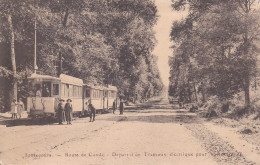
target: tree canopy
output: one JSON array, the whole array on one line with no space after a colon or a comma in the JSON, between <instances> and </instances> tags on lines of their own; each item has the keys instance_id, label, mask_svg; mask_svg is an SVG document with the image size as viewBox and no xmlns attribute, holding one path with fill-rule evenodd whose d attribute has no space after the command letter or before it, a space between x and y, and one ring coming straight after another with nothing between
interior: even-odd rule
<instances>
[{"instance_id":1,"label":"tree canopy","mask_svg":"<svg viewBox=\"0 0 260 165\"><path fill-rule=\"evenodd\" d=\"M19 2L14 0L0 0L0 55L1 59L0 70L1 81L6 85L1 88L2 99L13 98L14 93L10 95L9 90L15 90L18 82L18 97L26 97L25 87L26 77L32 73L33 69L34 39L34 23L36 22L37 42L37 64L39 73L55 76L59 74L58 67L59 60L62 59L62 73L77 77L83 79L85 83L96 85L104 85L111 84L118 87L120 96L124 97L127 99L133 98L140 100L157 95L162 91L163 85L159 73L157 65L157 58L151 53L154 47L156 42L152 28L156 24L157 18L157 9L153 1L149 0L100 0L96 1L90 0L20 0ZM18 71L14 75L14 68Z\"/></svg>"},{"instance_id":2,"label":"tree canopy","mask_svg":"<svg viewBox=\"0 0 260 165\"><path fill-rule=\"evenodd\" d=\"M184 19L173 23L171 34L171 38L174 43L174 51L173 55L170 59L169 64L171 68L170 79L170 87L169 94L186 98L185 101L190 102L198 100L197 95L201 94L201 99L204 103L207 97L212 96L217 96L221 99L226 99L231 97L236 93L244 90L245 96L245 106L250 107L250 101L249 91L251 79L256 75L256 63L259 52L259 20L260 13L258 1L253 0L240 0L236 1L232 0L208 0L204 1L180 0L173 0L172 6L175 11L188 10L190 14Z\"/></svg>"}]
</instances>

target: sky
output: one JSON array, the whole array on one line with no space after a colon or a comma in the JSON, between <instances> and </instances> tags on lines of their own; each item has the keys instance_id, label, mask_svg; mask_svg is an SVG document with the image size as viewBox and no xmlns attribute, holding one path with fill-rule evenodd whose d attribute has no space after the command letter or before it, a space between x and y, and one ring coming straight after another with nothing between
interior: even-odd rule
<instances>
[{"instance_id":1,"label":"sky","mask_svg":"<svg viewBox=\"0 0 260 165\"><path fill-rule=\"evenodd\" d=\"M171 0L155 0L155 4L157 5L158 13L159 16L157 24L154 28L155 34L157 41L156 47L155 48L153 52L154 55L158 56L158 66L164 85L168 86L169 82L169 73L170 69L168 63L168 57L172 55L172 51L170 47L171 47L173 43L171 43L170 38L170 34L173 21L178 20L179 20L184 17L183 16L182 14L174 11L171 7Z\"/></svg>"}]
</instances>

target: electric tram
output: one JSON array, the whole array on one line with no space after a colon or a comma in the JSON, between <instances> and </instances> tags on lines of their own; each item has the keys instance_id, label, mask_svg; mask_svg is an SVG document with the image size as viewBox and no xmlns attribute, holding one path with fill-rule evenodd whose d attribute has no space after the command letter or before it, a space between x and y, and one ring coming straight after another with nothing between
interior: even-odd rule
<instances>
[{"instance_id":1,"label":"electric tram","mask_svg":"<svg viewBox=\"0 0 260 165\"><path fill-rule=\"evenodd\" d=\"M84 84L82 79L63 74L61 74L59 78L51 76L37 74L33 74L28 78L30 93L27 99L27 110L31 117L45 117L49 116L56 117L58 104L60 99L66 100L71 98L73 109L73 115L78 116L83 115L87 109L87 105L90 101L94 107L100 112L113 106L113 102L116 101L117 103L117 88L114 86L106 86L108 87L100 86L93 86Z\"/></svg>"}]
</instances>

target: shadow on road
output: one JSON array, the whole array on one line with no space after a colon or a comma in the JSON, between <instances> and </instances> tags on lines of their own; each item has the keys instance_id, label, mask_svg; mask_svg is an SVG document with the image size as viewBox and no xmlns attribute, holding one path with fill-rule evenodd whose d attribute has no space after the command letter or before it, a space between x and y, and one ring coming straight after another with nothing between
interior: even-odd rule
<instances>
[{"instance_id":1,"label":"shadow on road","mask_svg":"<svg viewBox=\"0 0 260 165\"><path fill-rule=\"evenodd\" d=\"M138 110L153 109L177 109L180 107L176 105L170 105L170 106L166 104L161 104L159 105L143 105L132 107L125 107L125 110Z\"/></svg>"},{"instance_id":2,"label":"shadow on road","mask_svg":"<svg viewBox=\"0 0 260 165\"><path fill-rule=\"evenodd\" d=\"M187 113L187 110L181 109L171 110L173 109L169 110L163 109L161 108L157 108L159 109L154 109L150 110L152 109L149 110L145 109L141 110L135 109L129 110L125 110L125 112L138 113Z\"/></svg>"},{"instance_id":3,"label":"shadow on road","mask_svg":"<svg viewBox=\"0 0 260 165\"><path fill-rule=\"evenodd\" d=\"M51 125L57 123L57 121L56 120L51 118L35 119L26 118L20 119L10 119L9 117L9 120L2 120L0 121L0 125L6 125L6 127L21 126L26 126L39 125L37 126L42 125Z\"/></svg>"},{"instance_id":4,"label":"shadow on road","mask_svg":"<svg viewBox=\"0 0 260 165\"><path fill-rule=\"evenodd\" d=\"M120 122L129 122L136 121L140 122L157 123L200 123L202 122L197 116L193 115L186 115L182 114L178 115L174 114L176 115L158 115L140 116L117 116L106 119L105 120L115 121Z\"/></svg>"},{"instance_id":5,"label":"shadow on road","mask_svg":"<svg viewBox=\"0 0 260 165\"><path fill-rule=\"evenodd\" d=\"M169 104L168 100L165 100L164 98L160 98L162 99L154 100L150 101L135 105L136 106L127 106L126 105L125 110L142 110L149 109L153 110L154 109L178 109L179 107L179 105L177 104Z\"/></svg>"}]
</instances>

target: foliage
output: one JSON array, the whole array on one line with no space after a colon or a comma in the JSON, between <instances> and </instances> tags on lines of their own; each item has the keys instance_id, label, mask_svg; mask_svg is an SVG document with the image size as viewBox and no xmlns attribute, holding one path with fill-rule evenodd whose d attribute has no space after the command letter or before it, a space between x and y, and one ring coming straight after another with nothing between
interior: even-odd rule
<instances>
[{"instance_id":1,"label":"foliage","mask_svg":"<svg viewBox=\"0 0 260 165\"><path fill-rule=\"evenodd\" d=\"M57 69L60 57L62 57L62 71L63 73L83 79L85 83L96 85L103 85L112 84L118 87L120 95L128 99L132 97L136 99L145 99L155 95L159 95L163 87L157 66L157 59L151 54L156 42L152 29L157 19L157 10L153 1L149 0L114 0L106 1L100 0L96 1L88 0L25 0L18 1L12 0L0 0L0 58L1 56L0 70L1 82L11 85L13 80L17 80L18 86L18 97L26 98L26 77L30 75L33 69L34 41L34 23L36 19L37 30L37 64L39 73L57 76L59 73ZM10 30L7 18L11 14L14 37L14 45L17 74L18 75L14 76L10 56ZM10 99L8 92L1 88L1 92L5 93L5 100Z\"/></svg>"},{"instance_id":2,"label":"foliage","mask_svg":"<svg viewBox=\"0 0 260 165\"><path fill-rule=\"evenodd\" d=\"M172 5L175 10L180 10L188 7L189 13L186 19L174 22L172 27L171 38L174 43L174 54L171 58L169 64L171 68L170 79L170 89L169 94L184 97L186 102L195 101L198 97L200 101L205 102L207 97L216 96L222 100L234 97L233 95L243 90L245 94L245 106L250 106L249 88L251 78L255 76L256 72L256 64L258 52L259 40L259 4L253 0L225 1L221 0L213 1L209 0L205 1L174 0Z\"/></svg>"}]
</instances>

